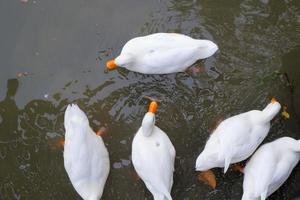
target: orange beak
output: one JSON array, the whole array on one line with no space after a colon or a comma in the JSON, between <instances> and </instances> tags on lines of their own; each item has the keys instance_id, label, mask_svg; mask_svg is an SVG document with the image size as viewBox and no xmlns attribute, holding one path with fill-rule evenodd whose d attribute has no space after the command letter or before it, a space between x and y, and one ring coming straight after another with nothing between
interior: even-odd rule
<instances>
[{"instance_id":1,"label":"orange beak","mask_svg":"<svg viewBox=\"0 0 300 200\"><path fill-rule=\"evenodd\" d=\"M271 103L275 103L278 102L276 98L273 97L271 100Z\"/></svg>"},{"instance_id":2,"label":"orange beak","mask_svg":"<svg viewBox=\"0 0 300 200\"><path fill-rule=\"evenodd\" d=\"M116 68L117 68L117 64L116 64L114 59L107 61L106 66L108 70L112 70Z\"/></svg>"},{"instance_id":3,"label":"orange beak","mask_svg":"<svg viewBox=\"0 0 300 200\"><path fill-rule=\"evenodd\" d=\"M148 112L150 112L154 114L156 113L158 105L157 102L153 101L152 101L149 106L149 108Z\"/></svg>"}]
</instances>

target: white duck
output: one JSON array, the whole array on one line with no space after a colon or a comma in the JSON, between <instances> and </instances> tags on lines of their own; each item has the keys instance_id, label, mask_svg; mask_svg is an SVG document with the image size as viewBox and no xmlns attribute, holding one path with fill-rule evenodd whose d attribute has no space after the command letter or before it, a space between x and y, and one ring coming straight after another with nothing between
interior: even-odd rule
<instances>
[{"instance_id":1,"label":"white duck","mask_svg":"<svg viewBox=\"0 0 300 200\"><path fill-rule=\"evenodd\" d=\"M224 167L224 172L225 174L228 168L231 163L236 163L244 160L250 156L264 139L267 135L269 131L270 127L270 122L280 110L281 106L274 98L272 100L262 111L256 110L249 111L229 118L221 122L215 130L211 135L206 144L204 149L198 157L196 161L196 171L206 171L212 168L219 167L221 168Z\"/></svg>"},{"instance_id":2,"label":"white duck","mask_svg":"<svg viewBox=\"0 0 300 200\"><path fill-rule=\"evenodd\" d=\"M69 105L65 111L64 124L66 132L65 134L64 155L64 165L73 186L82 198L86 200L97 200L101 198L103 190L110 168L110 164L108 152L101 137L96 135L89 125L88 119L84 112L76 105Z\"/></svg>"},{"instance_id":3,"label":"white duck","mask_svg":"<svg viewBox=\"0 0 300 200\"><path fill-rule=\"evenodd\" d=\"M170 140L166 134L159 128L155 124L155 114L157 107L157 102L152 101L150 105L149 110L145 115L142 122L142 125L136 134L133 140L132 147L132 161L135 169L137 173L141 178L144 182L146 186L152 194L155 200L171 200L172 198L170 194L173 182L174 163L175 157L175 150Z\"/></svg>"},{"instance_id":4,"label":"white duck","mask_svg":"<svg viewBox=\"0 0 300 200\"><path fill-rule=\"evenodd\" d=\"M296 140L292 138L288 137L282 137L270 143L261 146L255 153L247 164L244 170L243 195L242 200L264 200L270 195L274 192L285 182L300 159L300 140Z\"/></svg>"},{"instance_id":5,"label":"white duck","mask_svg":"<svg viewBox=\"0 0 300 200\"><path fill-rule=\"evenodd\" d=\"M178 72L182 72L184 71L198 60L207 58L214 54L218 50L218 46L211 41L194 39L186 35L174 33L157 33L141 37L137 37L130 40L125 44L119 56L113 60L108 61L106 66L110 70L115 69L117 66L126 68L129 70L146 74L165 74Z\"/></svg>"}]
</instances>

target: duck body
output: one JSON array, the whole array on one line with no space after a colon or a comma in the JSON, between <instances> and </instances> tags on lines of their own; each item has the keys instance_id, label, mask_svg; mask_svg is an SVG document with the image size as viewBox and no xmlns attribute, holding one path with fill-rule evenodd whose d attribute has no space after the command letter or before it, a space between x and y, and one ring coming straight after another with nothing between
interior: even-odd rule
<instances>
[{"instance_id":1,"label":"duck body","mask_svg":"<svg viewBox=\"0 0 300 200\"><path fill-rule=\"evenodd\" d=\"M246 159L252 154L261 143L267 135L269 131L270 127L270 122L273 118L279 111L281 107L278 102L272 102L262 111L254 110L231 117L221 122L214 132L211 135L206 144L204 149L198 157L196 161L196 171L205 171L217 167L224 168L224 174L228 168L231 163L236 163Z\"/></svg>"},{"instance_id":2,"label":"duck body","mask_svg":"<svg viewBox=\"0 0 300 200\"><path fill-rule=\"evenodd\" d=\"M66 131L65 135L64 156L64 165L68 175L74 188L83 199L88 200L97 200L101 198L106 180L108 176L110 167L109 164L109 157L108 152L101 137L96 135L89 125L89 122L84 112L76 105L69 105L66 110L64 123Z\"/></svg>"},{"instance_id":3,"label":"duck body","mask_svg":"<svg viewBox=\"0 0 300 200\"><path fill-rule=\"evenodd\" d=\"M154 114L149 112L145 115L142 126L138 131L135 136L132 143L132 161L135 169L137 173L141 178L150 192L151 192L155 200L171 200L172 198L170 194L173 183L173 178L175 155L175 150L173 145L168 137L161 129L154 125ZM148 118L148 122L153 125L148 126L145 122Z\"/></svg>"},{"instance_id":4,"label":"duck body","mask_svg":"<svg viewBox=\"0 0 300 200\"><path fill-rule=\"evenodd\" d=\"M300 157L300 140L296 140L292 138L288 137L283 137L274 141L261 146L255 153L247 164L244 170L243 195L242 200L264 200L270 195L278 189L287 179L291 173L293 169L299 161Z\"/></svg>"},{"instance_id":5,"label":"duck body","mask_svg":"<svg viewBox=\"0 0 300 200\"><path fill-rule=\"evenodd\" d=\"M218 46L211 41L194 39L185 35L174 33L157 33L149 35L133 38L125 44L119 56L115 60L115 64L118 66L127 68L129 70L146 74L164 74L180 72L184 71L198 60L207 58L214 54L218 50Z\"/></svg>"}]
</instances>

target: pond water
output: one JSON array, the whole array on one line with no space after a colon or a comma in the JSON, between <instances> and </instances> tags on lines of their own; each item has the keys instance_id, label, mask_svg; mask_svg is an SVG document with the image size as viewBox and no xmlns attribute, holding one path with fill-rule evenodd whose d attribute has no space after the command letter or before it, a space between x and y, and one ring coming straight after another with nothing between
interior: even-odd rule
<instances>
[{"instance_id":1,"label":"pond water","mask_svg":"<svg viewBox=\"0 0 300 200\"><path fill-rule=\"evenodd\" d=\"M116 200L128 200L153 199L142 182L135 180L133 167L130 161L132 139L140 124L149 102L142 95L154 97L162 100L159 106L156 124L168 134L177 151L174 180L172 195L174 200L215 199L241 200L243 175L230 171L224 175L221 169L213 169L217 177L218 187L213 190L198 180L194 168L196 157L201 152L215 122L238 113L254 109L262 109L269 101L271 97L275 97L288 108L291 118L285 121L279 114L272 122L272 128L264 143L283 136L300 137L300 1L294 0L271 1L233 0L222 1L196 0L192 1L158 0L141 1L137 0L63 0L30 0L23 2L16 0L1 0L0 5L0 67L0 199L81 199L72 187L63 166L63 149L57 144L64 136L63 117L66 106L70 103L76 102L87 114L94 131L106 124L110 129L103 137L109 152L112 167L104 190L103 199ZM149 34L156 32L175 32L187 34L193 37L211 40L218 44L220 51L205 62L205 72L192 75L182 73L166 75L144 75L121 69L107 73L104 68L105 61L118 55L122 46L132 37ZM281 200L289 200L300 191L300 166L298 165L286 183L268 199Z\"/></svg>"}]
</instances>

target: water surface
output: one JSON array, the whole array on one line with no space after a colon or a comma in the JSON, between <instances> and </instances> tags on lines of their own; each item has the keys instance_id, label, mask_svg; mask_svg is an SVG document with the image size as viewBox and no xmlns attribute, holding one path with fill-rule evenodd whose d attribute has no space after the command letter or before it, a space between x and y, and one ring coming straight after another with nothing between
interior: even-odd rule
<instances>
[{"instance_id":1,"label":"water surface","mask_svg":"<svg viewBox=\"0 0 300 200\"><path fill-rule=\"evenodd\" d=\"M96 130L106 124L110 129L103 139L109 151L112 166L102 199L125 199L136 200L153 198L142 182L135 180L130 159L132 139L140 124L149 102L142 95L151 96L162 100L157 113L157 125L168 134L177 151L174 180L172 194L174 200L211 199L221 199L236 200L241 199L243 175L230 171L224 176L221 169L215 169L218 183L217 189L213 190L197 180L197 175L194 171L194 166L197 155L201 152L215 122L238 113L254 109L262 109L269 101L271 97L276 97L284 105L288 106L291 117L288 121L278 115L272 122L272 128L264 143L286 135L299 139L300 125L300 59L300 2L295 0L278 1L260 0L194 1L156 0L146 1L130 0L124 1L110 0L68 0L62 1L30 0L26 2L3 0L0 4L0 60L0 199L80 199L69 181L63 165L63 149L56 144L64 137L63 117L64 111L68 103L77 103L88 115L92 128ZM120 69L109 73L104 71L105 61L118 55L121 48L129 38L156 32L175 32L187 34L193 37L211 40L218 44L220 51L205 62L206 72L192 75L183 73L164 75L144 75ZM268 199L288 200L298 192L300 187L300 166L298 166L281 189ZM28 76L16 77L19 72L28 72Z\"/></svg>"}]
</instances>

